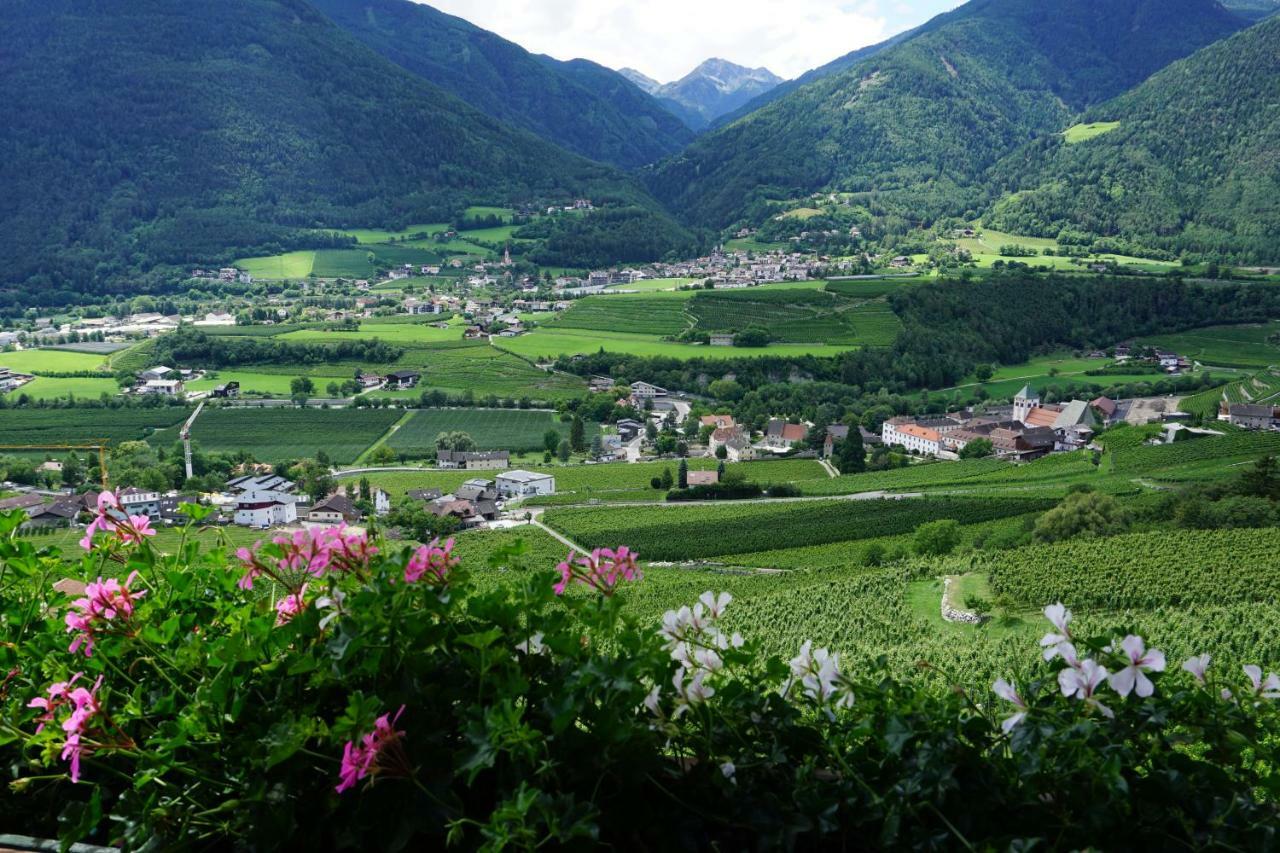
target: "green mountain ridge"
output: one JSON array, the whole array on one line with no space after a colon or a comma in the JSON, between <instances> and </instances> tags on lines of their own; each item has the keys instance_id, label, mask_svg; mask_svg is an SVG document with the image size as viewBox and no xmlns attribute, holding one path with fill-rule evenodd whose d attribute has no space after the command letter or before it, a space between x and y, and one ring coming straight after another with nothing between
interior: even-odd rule
<instances>
[{"instance_id":1,"label":"green mountain ridge","mask_svg":"<svg viewBox=\"0 0 1280 853\"><path fill-rule=\"evenodd\" d=\"M768 211L767 199L795 198L821 189L864 193L872 208L916 223L948 215L975 214L985 202L984 174L997 160L1035 137L1062 129L1079 111L1124 92L1164 66L1242 28L1246 22L1210 0L976 0L926 25L920 33L834 74L803 87L728 126L699 138L688 149L647 172L648 183L658 197L695 224L721 228L738 220L759 221Z\"/></svg>"},{"instance_id":2,"label":"green mountain ridge","mask_svg":"<svg viewBox=\"0 0 1280 853\"><path fill-rule=\"evenodd\" d=\"M531 53L505 39L427 5L406 0L310 0L331 20L385 58L455 95L490 116L526 130L582 156L627 168L643 166L678 150L694 138L692 133L678 118L620 74L588 60L561 61Z\"/></svg>"},{"instance_id":3,"label":"green mountain ridge","mask_svg":"<svg viewBox=\"0 0 1280 853\"><path fill-rule=\"evenodd\" d=\"M992 171L998 184L1016 193L998 203L985 220L991 227L1031 236L1057 236L1063 231L1128 239L1175 253L1212 256L1241 262L1272 263L1280 261L1280 59L1280 18L1272 18L1165 69L1137 88L1086 113L1084 121L1118 121L1118 127L1083 143L1067 144L1059 137L1045 138L1008 157Z\"/></svg>"},{"instance_id":4,"label":"green mountain ridge","mask_svg":"<svg viewBox=\"0 0 1280 853\"><path fill-rule=\"evenodd\" d=\"M302 0L251 0L193 5L175 0L16 0L6 8L6 60L0 67L0 96L7 108L0 134L0 229L0 301L17 305L30 296L145 286L149 271L163 265L184 265L308 245L316 228L395 225L444 219L467 203L504 203L589 196L599 202L637 206L669 222L645 191L626 175L500 123L368 50Z\"/></svg>"}]
</instances>

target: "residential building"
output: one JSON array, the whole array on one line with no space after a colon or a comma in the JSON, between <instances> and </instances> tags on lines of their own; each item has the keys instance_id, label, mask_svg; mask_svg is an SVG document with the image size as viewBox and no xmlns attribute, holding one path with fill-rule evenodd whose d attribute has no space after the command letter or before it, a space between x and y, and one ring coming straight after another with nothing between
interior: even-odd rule
<instances>
[{"instance_id":1,"label":"residential building","mask_svg":"<svg viewBox=\"0 0 1280 853\"><path fill-rule=\"evenodd\" d=\"M884 443L891 446L900 445L909 452L925 455L939 455L943 450L941 433L935 430L919 426L910 422L895 424L891 421L885 423L882 434Z\"/></svg>"},{"instance_id":2,"label":"residential building","mask_svg":"<svg viewBox=\"0 0 1280 853\"><path fill-rule=\"evenodd\" d=\"M835 445L848 438L850 427L838 424L828 425L824 441L822 451L823 457L828 458L832 456L834 452Z\"/></svg>"},{"instance_id":3,"label":"residential building","mask_svg":"<svg viewBox=\"0 0 1280 853\"><path fill-rule=\"evenodd\" d=\"M233 523L237 525L261 529L294 523L298 519L297 508L298 498L285 492L263 489L251 489L241 493L236 499Z\"/></svg>"},{"instance_id":4,"label":"residential building","mask_svg":"<svg viewBox=\"0 0 1280 853\"><path fill-rule=\"evenodd\" d=\"M138 515L145 515L150 518L158 518L160 513L161 493L152 491L148 491L130 487L118 492L119 503L121 511L131 516Z\"/></svg>"},{"instance_id":5,"label":"residential building","mask_svg":"<svg viewBox=\"0 0 1280 853\"><path fill-rule=\"evenodd\" d=\"M736 425L734 418L730 415L705 415L700 420L700 425L704 427L710 426L716 429L733 429Z\"/></svg>"},{"instance_id":6,"label":"residential building","mask_svg":"<svg viewBox=\"0 0 1280 853\"><path fill-rule=\"evenodd\" d=\"M508 451L466 452L444 450L439 450L437 457L437 467L442 469L465 470L501 470L509 467L510 455Z\"/></svg>"},{"instance_id":7,"label":"residential building","mask_svg":"<svg viewBox=\"0 0 1280 853\"><path fill-rule=\"evenodd\" d=\"M776 450L788 450L805 441L812 424L792 424L777 418L769 420L765 430L763 445Z\"/></svg>"},{"instance_id":8,"label":"residential building","mask_svg":"<svg viewBox=\"0 0 1280 853\"><path fill-rule=\"evenodd\" d=\"M27 510L28 520L21 526L25 529L49 529L70 527L75 520L79 512L79 504L73 499L63 499L31 507Z\"/></svg>"},{"instance_id":9,"label":"residential building","mask_svg":"<svg viewBox=\"0 0 1280 853\"><path fill-rule=\"evenodd\" d=\"M166 379L154 379L145 381L138 389L139 393L149 395L159 395L176 396L184 393L183 381Z\"/></svg>"},{"instance_id":10,"label":"residential building","mask_svg":"<svg viewBox=\"0 0 1280 853\"><path fill-rule=\"evenodd\" d=\"M595 376L590 379L589 384L589 390L593 393L601 393L610 391L614 386L614 379L607 377Z\"/></svg>"},{"instance_id":11,"label":"residential building","mask_svg":"<svg viewBox=\"0 0 1280 853\"><path fill-rule=\"evenodd\" d=\"M1280 408L1270 405L1242 404L1230 405L1229 412L1229 421L1232 425L1251 430L1280 429Z\"/></svg>"},{"instance_id":12,"label":"residential building","mask_svg":"<svg viewBox=\"0 0 1280 853\"><path fill-rule=\"evenodd\" d=\"M625 441L630 441L644 432L644 424L633 419L621 419L615 425L619 434Z\"/></svg>"},{"instance_id":13,"label":"residential building","mask_svg":"<svg viewBox=\"0 0 1280 853\"><path fill-rule=\"evenodd\" d=\"M262 472L235 477L227 482L227 491L231 493L244 493L252 491L270 491L290 493L294 490L295 484L284 477L267 472Z\"/></svg>"},{"instance_id":14,"label":"residential building","mask_svg":"<svg viewBox=\"0 0 1280 853\"><path fill-rule=\"evenodd\" d=\"M240 393L240 383L237 381L231 381L217 386L212 390L211 395L214 398L234 399L239 397Z\"/></svg>"},{"instance_id":15,"label":"residential building","mask_svg":"<svg viewBox=\"0 0 1280 853\"><path fill-rule=\"evenodd\" d=\"M404 370L400 370L388 374L386 378L386 388L394 390L406 390L414 388L418 383L422 375L416 371Z\"/></svg>"},{"instance_id":16,"label":"residential building","mask_svg":"<svg viewBox=\"0 0 1280 853\"><path fill-rule=\"evenodd\" d=\"M467 481L455 491L455 498L465 500L475 503L479 501L492 501L497 499L498 493L492 480L476 478Z\"/></svg>"},{"instance_id":17,"label":"residential building","mask_svg":"<svg viewBox=\"0 0 1280 853\"><path fill-rule=\"evenodd\" d=\"M313 523L334 525L341 524L354 524L362 520L362 513L355 507L350 498L342 494L334 494L320 501L311 507L306 520Z\"/></svg>"},{"instance_id":18,"label":"residential building","mask_svg":"<svg viewBox=\"0 0 1280 853\"><path fill-rule=\"evenodd\" d=\"M664 388L643 381L639 381L631 384L632 397L637 400L651 399L668 396L669 392Z\"/></svg>"},{"instance_id":19,"label":"residential building","mask_svg":"<svg viewBox=\"0 0 1280 853\"><path fill-rule=\"evenodd\" d=\"M497 475L496 483L497 491L501 497L509 500L541 495L550 495L555 493L555 481L554 476L521 470L516 470Z\"/></svg>"},{"instance_id":20,"label":"residential building","mask_svg":"<svg viewBox=\"0 0 1280 853\"><path fill-rule=\"evenodd\" d=\"M729 440L725 445L728 462L742 462L756 460L759 454L745 435L738 435Z\"/></svg>"},{"instance_id":21,"label":"residential building","mask_svg":"<svg viewBox=\"0 0 1280 853\"><path fill-rule=\"evenodd\" d=\"M1101 419L1104 425L1110 425L1116 421L1119 410L1119 406L1116 401L1103 396L1095 399L1089 403Z\"/></svg>"}]
</instances>

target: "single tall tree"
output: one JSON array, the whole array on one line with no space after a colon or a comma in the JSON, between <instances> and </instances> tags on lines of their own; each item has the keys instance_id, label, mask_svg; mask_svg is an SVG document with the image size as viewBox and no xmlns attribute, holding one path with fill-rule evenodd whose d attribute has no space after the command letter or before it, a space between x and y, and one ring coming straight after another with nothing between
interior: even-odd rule
<instances>
[{"instance_id":1,"label":"single tall tree","mask_svg":"<svg viewBox=\"0 0 1280 853\"><path fill-rule=\"evenodd\" d=\"M847 438L837 444L834 451L835 467L843 474L861 473L866 470L865 449L860 430L856 427L850 427Z\"/></svg>"}]
</instances>

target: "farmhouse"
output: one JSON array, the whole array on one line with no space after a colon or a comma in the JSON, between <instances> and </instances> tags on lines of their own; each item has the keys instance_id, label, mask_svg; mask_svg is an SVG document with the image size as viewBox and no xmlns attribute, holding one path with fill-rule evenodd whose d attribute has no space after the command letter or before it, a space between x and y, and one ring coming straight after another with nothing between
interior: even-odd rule
<instances>
[{"instance_id":1,"label":"farmhouse","mask_svg":"<svg viewBox=\"0 0 1280 853\"><path fill-rule=\"evenodd\" d=\"M518 499L533 496L555 494L555 480L551 475L535 473L522 470L517 470L504 473L497 476L496 484L498 494L505 499Z\"/></svg>"},{"instance_id":2,"label":"farmhouse","mask_svg":"<svg viewBox=\"0 0 1280 853\"><path fill-rule=\"evenodd\" d=\"M400 370L388 374L386 378L386 387L393 390L405 390L414 388L420 380L421 374L417 372L408 370Z\"/></svg>"},{"instance_id":3,"label":"farmhouse","mask_svg":"<svg viewBox=\"0 0 1280 853\"><path fill-rule=\"evenodd\" d=\"M711 346L726 347L730 347L734 345L734 335L730 333L717 333L709 335L709 342Z\"/></svg>"},{"instance_id":4,"label":"farmhouse","mask_svg":"<svg viewBox=\"0 0 1280 853\"><path fill-rule=\"evenodd\" d=\"M354 505L348 497L342 494L334 494L312 506L307 516L308 522L323 524L354 524L361 520L362 514Z\"/></svg>"},{"instance_id":5,"label":"farmhouse","mask_svg":"<svg viewBox=\"0 0 1280 853\"><path fill-rule=\"evenodd\" d=\"M239 397L240 391L240 383L237 381L231 381L217 386L212 390L211 395L214 398L234 399Z\"/></svg>"},{"instance_id":6,"label":"farmhouse","mask_svg":"<svg viewBox=\"0 0 1280 853\"><path fill-rule=\"evenodd\" d=\"M791 424L781 419L775 418L769 421L766 427L764 438L764 445L775 450L787 450L803 442L806 438L811 424Z\"/></svg>"},{"instance_id":7,"label":"farmhouse","mask_svg":"<svg viewBox=\"0 0 1280 853\"><path fill-rule=\"evenodd\" d=\"M509 467L510 456L509 451L467 452L444 450L439 450L437 456L437 467L442 469L465 470L500 470Z\"/></svg>"},{"instance_id":8,"label":"farmhouse","mask_svg":"<svg viewBox=\"0 0 1280 853\"><path fill-rule=\"evenodd\" d=\"M725 445L728 461L735 462L751 461L758 458L758 453L749 440L745 435L737 435L729 440Z\"/></svg>"},{"instance_id":9,"label":"farmhouse","mask_svg":"<svg viewBox=\"0 0 1280 853\"><path fill-rule=\"evenodd\" d=\"M157 379L153 379L145 382L137 389L140 394L151 395L162 395L175 396L184 393L184 386L181 380Z\"/></svg>"},{"instance_id":10,"label":"farmhouse","mask_svg":"<svg viewBox=\"0 0 1280 853\"><path fill-rule=\"evenodd\" d=\"M610 391L614 386L614 380L608 377L594 376L589 380L589 391L593 393L602 393Z\"/></svg>"},{"instance_id":11,"label":"farmhouse","mask_svg":"<svg viewBox=\"0 0 1280 853\"><path fill-rule=\"evenodd\" d=\"M1251 430L1280 429L1280 407L1265 405L1235 404L1229 407L1229 421L1232 425Z\"/></svg>"},{"instance_id":12,"label":"farmhouse","mask_svg":"<svg viewBox=\"0 0 1280 853\"><path fill-rule=\"evenodd\" d=\"M155 380L163 380L169 378L169 375L175 371L166 366L156 366L142 371L139 375L139 381L144 382Z\"/></svg>"}]
</instances>

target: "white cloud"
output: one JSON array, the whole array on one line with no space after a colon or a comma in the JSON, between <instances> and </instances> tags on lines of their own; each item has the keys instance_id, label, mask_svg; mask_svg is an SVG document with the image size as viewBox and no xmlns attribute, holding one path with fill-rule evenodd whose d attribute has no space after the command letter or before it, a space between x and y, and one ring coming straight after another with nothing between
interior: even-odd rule
<instances>
[{"instance_id":1,"label":"white cloud","mask_svg":"<svg viewBox=\"0 0 1280 853\"><path fill-rule=\"evenodd\" d=\"M429 0L430 5L515 41L527 49L560 59L587 58L612 68L633 67L663 82L681 77L706 58L717 57L753 67L764 66L784 77L793 77L851 51L882 40L956 4L959 0L743 0Z\"/></svg>"}]
</instances>

